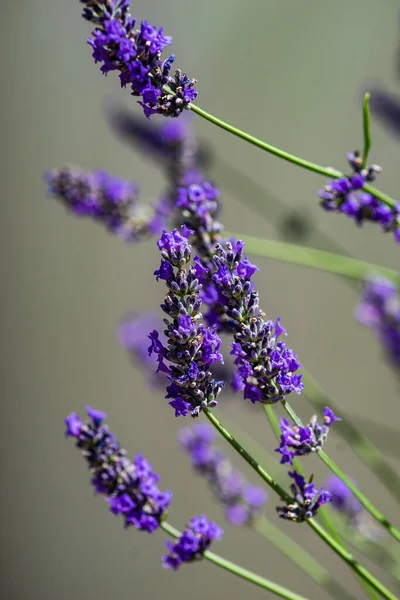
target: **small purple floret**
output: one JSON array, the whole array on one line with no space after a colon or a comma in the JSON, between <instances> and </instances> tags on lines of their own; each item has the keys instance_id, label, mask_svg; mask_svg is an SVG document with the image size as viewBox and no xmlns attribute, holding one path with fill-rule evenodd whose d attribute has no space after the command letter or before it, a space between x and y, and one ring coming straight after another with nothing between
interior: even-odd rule
<instances>
[{"instance_id":1,"label":"small purple floret","mask_svg":"<svg viewBox=\"0 0 400 600\"><path fill-rule=\"evenodd\" d=\"M183 562L193 562L203 558L204 553L210 546L213 540L221 540L224 531L212 521L208 521L204 514L199 517L192 517L192 518L177 542L166 542L166 546L169 552L169 554L163 556L162 563L164 568L178 569Z\"/></svg>"}]
</instances>

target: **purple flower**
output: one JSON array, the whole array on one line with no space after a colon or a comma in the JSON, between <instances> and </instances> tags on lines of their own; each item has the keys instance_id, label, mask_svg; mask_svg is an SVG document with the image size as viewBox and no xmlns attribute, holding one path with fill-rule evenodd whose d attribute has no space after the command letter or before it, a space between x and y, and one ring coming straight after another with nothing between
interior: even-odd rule
<instances>
[{"instance_id":1,"label":"purple flower","mask_svg":"<svg viewBox=\"0 0 400 600\"><path fill-rule=\"evenodd\" d=\"M159 527L171 500L172 496L170 492L161 492L157 485L159 478L152 470L151 466L144 457L138 454L133 462L126 458L126 454L109 430L103 423L106 417L105 413L87 406L87 413L90 419L83 423L77 414L73 413L65 419L66 427L66 436L75 438L76 446L80 449L88 464L92 477L91 482L97 493L105 495L111 511L114 515L122 515L125 527L133 526L137 529L146 531L150 533Z\"/></svg>"},{"instance_id":2,"label":"purple flower","mask_svg":"<svg viewBox=\"0 0 400 600\"><path fill-rule=\"evenodd\" d=\"M258 294L253 288L251 278L258 268L249 261L247 257L243 257L244 242L240 241L232 243L227 241L224 246L217 244L214 258L214 272L212 279L218 291L226 300L223 306L224 319L229 319L229 327L234 331L234 340L231 353L234 356L238 374L241 378L244 390L244 398L250 399L251 402L274 403L282 399L291 392L301 393L303 387L302 376L296 373L300 366L295 353L279 340L279 336L286 333L278 318L275 323L263 319L264 314L259 308ZM240 387L235 379L235 388Z\"/></svg>"},{"instance_id":3,"label":"purple flower","mask_svg":"<svg viewBox=\"0 0 400 600\"><path fill-rule=\"evenodd\" d=\"M292 464L292 459L296 456L302 456L320 450L327 439L330 427L334 422L342 420L335 416L332 410L327 407L324 410L324 424L320 425L317 421L317 417L314 415L306 427L302 427L295 425L291 426L287 420L283 418L280 420L281 438L280 446L275 450L281 454L281 464L287 463Z\"/></svg>"},{"instance_id":4,"label":"purple flower","mask_svg":"<svg viewBox=\"0 0 400 600\"><path fill-rule=\"evenodd\" d=\"M267 500L267 495L264 489L247 483L241 472L236 469L222 451L214 446L215 436L214 430L208 424L197 424L193 427L181 429L178 435L181 448L189 454L195 472L203 476L218 499L225 507L225 517L230 524L238 526L245 525L251 525L253 521L261 512Z\"/></svg>"},{"instance_id":5,"label":"purple flower","mask_svg":"<svg viewBox=\"0 0 400 600\"><path fill-rule=\"evenodd\" d=\"M101 71L104 75L111 71L119 71L122 87L130 86L133 95L142 97L141 105L147 118L151 118L152 114L160 113L166 116L178 117L198 95L194 87L196 80L190 79L177 68L171 77L170 72L175 59L173 55L163 61L161 55L165 48L172 44L172 37L164 35L163 29L151 25L146 21L142 21L139 28L135 29L135 21L129 14L130 1L122 0L110 0L106 3L99 0L81 0L84 5L83 17L95 25L93 36L88 41L93 50L93 59L101 64Z\"/></svg>"},{"instance_id":6,"label":"purple flower","mask_svg":"<svg viewBox=\"0 0 400 600\"><path fill-rule=\"evenodd\" d=\"M352 519L362 511L363 511L363 507L343 481L334 475L328 477L325 483L326 488L329 492L331 494L333 507L351 519Z\"/></svg>"},{"instance_id":7,"label":"purple flower","mask_svg":"<svg viewBox=\"0 0 400 600\"><path fill-rule=\"evenodd\" d=\"M220 540L224 531L213 522L208 520L204 514L199 517L192 517L189 523L179 538L177 542L166 542L166 546L170 554L163 555L162 562L164 568L170 568L176 570L184 562L193 562L202 558L205 552L209 547L213 540Z\"/></svg>"},{"instance_id":8,"label":"purple flower","mask_svg":"<svg viewBox=\"0 0 400 600\"><path fill-rule=\"evenodd\" d=\"M138 188L136 184L116 178L103 171L90 172L67 167L44 174L48 185L48 194L61 200L67 209L79 216L89 217L101 223L109 230L128 242L134 242L159 232L154 227L155 210L138 202ZM164 223L160 220L160 226Z\"/></svg>"},{"instance_id":9,"label":"purple flower","mask_svg":"<svg viewBox=\"0 0 400 600\"><path fill-rule=\"evenodd\" d=\"M362 168L362 160L358 152L354 152L347 155L348 161L354 174L330 181L319 193L321 200L321 205L326 211L342 212L361 226L366 221L378 222L384 232L389 231L393 232L396 242L400 243L399 229L400 225L400 203L396 203L395 207L390 207L368 193L362 191L365 184L375 180L376 176L382 169L377 165L372 165Z\"/></svg>"},{"instance_id":10,"label":"purple flower","mask_svg":"<svg viewBox=\"0 0 400 600\"><path fill-rule=\"evenodd\" d=\"M396 285L388 280L377 277L366 282L364 288L360 302L356 310L356 317L361 324L365 325L371 329L380 342L388 358L395 368L400 368L400 297Z\"/></svg>"},{"instance_id":11,"label":"purple flower","mask_svg":"<svg viewBox=\"0 0 400 600\"><path fill-rule=\"evenodd\" d=\"M285 506L278 506L276 509L280 518L297 522L302 522L313 517L317 514L319 508L324 504L332 501L331 494L322 488L317 489L311 480L307 483L305 479L297 471L293 471L288 474L295 481L291 485L291 489L293 496L293 501Z\"/></svg>"},{"instance_id":12,"label":"purple flower","mask_svg":"<svg viewBox=\"0 0 400 600\"><path fill-rule=\"evenodd\" d=\"M167 343L162 343L156 330L149 334L150 341L149 354L157 354L158 369L167 373L171 383L167 388L166 398L170 399L170 404L175 410L175 415L197 417L203 408L215 406L224 382L215 380L209 368L215 363L224 361L219 350L222 343L216 332L216 327L208 328L199 322L202 316L200 311L201 301L199 294L201 287L197 278L195 266L187 266L191 259L192 249L188 242L189 235L194 233L183 225L181 231L174 229L171 233L164 231L157 244L162 256L160 268L155 272L156 278L166 280L168 292L161 307L170 319L165 332Z\"/></svg>"}]
</instances>

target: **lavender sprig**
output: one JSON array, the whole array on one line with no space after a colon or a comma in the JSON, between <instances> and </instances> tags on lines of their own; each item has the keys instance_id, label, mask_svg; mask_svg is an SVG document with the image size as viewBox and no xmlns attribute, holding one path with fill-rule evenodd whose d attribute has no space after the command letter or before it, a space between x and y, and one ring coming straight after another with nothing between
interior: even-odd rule
<instances>
[{"instance_id":1,"label":"lavender sprig","mask_svg":"<svg viewBox=\"0 0 400 600\"><path fill-rule=\"evenodd\" d=\"M192 562L197 561L203 558L205 552L214 540L221 540L224 531L213 522L208 520L204 514L199 517L192 517L190 521L176 543L170 542L166 542L166 546L170 553L163 556L163 567L176 570L185 562Z\"/></svg>"},{"instance_id":2,"label":"lavender sprig","mask_svg":"<svg viewBox=\"0 0 400 600\"><path fill-rule=\"evenodd\" d=\"M311 418L310 423L305 427L294 425L291 426L288 420L283 418L280 420L281 440L279 448L275 450L281 454L281 464L292 464L293 458L297 456L303 456L319 450L322 448L328 436L330 428L335 421L342 421L333 412L330 408L326 407L324 413L323 426L317 422L317 416L315 415Z\"/></svg>"},{"instance_id":3,"label":"lavender sprig","mask_svg":"<svg viewBox=\"0 0 400 600\"><path fill-rule=\"evenodd\" d=\"M214 380L210 367L218 361L223 362L223 358L219 350L222 343L216 332L216 327L209 328L198 322L202 316L200 310L202 302L199 296L200 288L197 276L198 259L194 259L195 264L186 268L191 258L192 249L188 242L188 238L193 232L183 225L180 233L176 228L170 233L164 231L157 245L162 255L160 267L155 273L156 277L165 281L169 291L161 307L171 320L164 320L167 327L164 332L167 339L166 347L160 340L159 334L155 329L149 336L151 343L148 354L157 353L158 370L167 373L171 383L167 388L167 398L171 399L170 404L175 410L175 416L179 415L197 417L203 408L216 406L218 396L225 382Z\"/></svg>"},{"instance_id":4,"label":"lavender sprig","mask_svg":"<svg viewBox=\"0 0 400 600\"><path fill-rule=\"evenodd\" d=\"M278 341L280 336L286 333L278 318L275 323L264 320L264 313L260 310L258 294L252 287L251 277L258 268L250 263L247 257L243 257L244 242L240 241L232 243L227 241L224 246L217 244L214 259L215 272L212 278L218 290L226 299L224 308L225 315L229 318L234 329L234 338L231 354L235 356L235 362L240 379L239 383L244 391L244 397L254 402L275 403L293 391L299 394L303 390L302 376L296 373L300 366L296 354L281 341Z\"/></svg>"},{"instance_id":5,"label":"lavender sprig","mask_svg":"<svg viewBox=\"0 0 400 600\"><path fill-rule=\"evenodd\" d=\"M260 516L267 499L267 495L264 489L248 483L240 471L234 467L223 451L214 446L215 433L211 427L206 424L198 424L193 427L181 429L178 435L181 448L189 454L195 472L199 474L207 480L210 487L218 499L225 507L225 517L229 524L235 526L252 525L256 517Z\"/></svg>"},{"instance_id":6,"label":"lavender sprig","mask_svg":"<svg viewBox=\"0 0 400 600\"><path fill-rule=\"evenodd\" d=\"M129 0L106 0L108 1L80 0L85 6L82 17L96 25L92 36L88 41L93 49L93 57L96 63L102 63L101 70L103 74L116 70L120 72L121 87L131 86L133 96L141 96L140 104L147 118L157 113L177 118L198 95L194 87L196 80L190 79L178 69L171 76L170 71L175 58L173 54L165 60L161 59L162 52L167 46L172 44L172 37L164 35L163 28L157 28L142 20L139 28L135 30L135 21L128 12L130 4Z\"/></svg>"},{"instance_id":7,"label":"lavender sprig","mask_svg":"<svg viewBox=\"0 0 400 600\"><path fill-rule=\"evenodd\" d=\"M150 533L159 528L162 521L165 517L172 498L171 492L161 492L158 487L159 476L153 472L151 466L144 457L138 454L133 462L126 458L126 451L120 448L119 444L104 423L106 416L104 412L93 409L88 405L87 412L89 420L83 423L77 414L73 413L65 419L66 427L66 436L75 438L77 446L86 460L92 476L91 482L97 493L105 495L112 513L123 517L125 527L133 526L139 530L144 530Z\"/></svg>"},{"instance_id":8,"label":"lavender sprig","mask_svg":"<svg viewBox=\"0 0 400 600\"><path fill-rule=\"evenodd\" d=\"M307 484L306 479L294 470L288 474L295 481L291 485L291 490L295 501L290 503L285 506L278 506L276 509L280 518L297 522L303 522L315 516L319 508L324 504L332 501L330 493L323 489L317 490L311 479Z\"/></svg>"}]
</instances>

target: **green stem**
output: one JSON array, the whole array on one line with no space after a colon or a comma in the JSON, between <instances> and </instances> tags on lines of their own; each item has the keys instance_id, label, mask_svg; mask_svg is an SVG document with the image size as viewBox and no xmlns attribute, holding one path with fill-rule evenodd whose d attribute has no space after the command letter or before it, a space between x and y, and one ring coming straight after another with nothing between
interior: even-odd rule
<instances>
[{"instance_id":1,"label":"green stem","mask_svg":"<svg viewBox=\"0 0 400 600\"><path fill-rule=\"evenodd\" d=\"M349 552L338 542L322 527L313 519L306 520L306 522L328 546L358 574L387 600L399 600L376 578L364 567L357 561L353 555ZM285 502L289 503L293 500L288 493L257 463L241 445L222 425L210 411L206 408L202 410L211 423L217 430L228 442L246 461L253 469Z\"/></svg>"},{"instance_id":2,"label":"green stem","mask_svg":"<svg viewBox=\"0 0 400 600\"><path fill-rule=\"evenodd\" d=\"M275 155L302 168L330 178L339 178L344 176L343 173L329 167L324 167L301 158L286 152L259 139L221 120L200 108L198 105L192 104L190 106L191 110L203 118L223 129L265 151ZM376 189L369 185L365 185L363 189L372 194L393 209L395 205L395 200L386 194Z\"/></svg>"},{"instance_id":3,"label":"green stem","mask_svg":"<svg viewBox=\"0 0 400 600\"><path fill-rule=\"evenodd\" d=\"M378 522L398 541L400 541L400 531L390 523L387 519L352 482L323 450L318 450L317 454L328 467L338 478L342 480L371 516ZM282 404L285 409L296 425L302 426L302 422L295 412L291 407L286 400L282 400Z\"/></svg>"},{"instance_id":4,"label":"green stem","mask_svg":"<svg viewBox=\"0 0 400 600\"><path fill-rule=\"evenodd\" d=\"M345 548L344 544L339 535L336 528L333 523L330 516L327 512L327 506L323 506L318 513L319 517L323 525L333 538ZM273 405L264 405L264 410L271 426L279 442L280 439L281 431L277 417ZM366 582L362 578L355 574L354 574L358 579L367 596L371 597L371 600L375 600L377 597L375 590ZM298 473L304 477L306 476L301 464L297 459L293 459L293 466Z\"/></svg>"},{"instance_id":5,"label":"green stem","mask_svg":"<svg viewBox=\"0 0 400 600\"><path fill-rule=\"evenodd\" d=\"M240 566L209 551L205 551L204 556L207 560L231 573L256 585L271 592L280 597L289 600L307 600L307 598L289 590L288 589L265 578L260 576L253 572L243 568ZM179 531L166 522L161 523L161 528L169 535L175 538L179 538L181 534Z\"/></svg>"},{"instance_id":6,"label":"green stem","mask_svg":"<svg viewBox=\"0 0 400 600\"><path fill-rule=\"evenodd\" d=\"M364 95L363 108L363 126L364 142L364 146L362 162L362 168L364 169L367 164L368 156L371 146L370 116L369 106L370 94L369 92Z\"/></svg>"},{"instance_id":7,"label":"green stem","mask_svg":"<svg viewBox=\"0 0 400 600\"><path fill-rule=\"evenodd\" d=\"M383 267L360 260L337 254L325 251L273 240L260 238L249 235L243 235L235 233L225 232L227 238L234 237L237 239L244 239L246 242L246 249L251 254L319 270L358 280L363 280L374 272L379 274L396 283L400 283L400 273L393 269Z\"/></svg>"},{"instance_id":8,"label":"green stem","mask_svg":"<svg viewBox=\"0 0 400 600\"><path fill-rule=\"evenodd\" d=\"M391 466L386 461L376 446L366 437L357 428L351 421L343 420L340 424L336 431L342 438L346 440L355 453L368 467L375 475L386 487L389 493L400 503L400 478ZM340 410L326 394L316 380L302 367L304 386L304 393L315 409L321 411L328 405L336 413L340 414Z\"/></svg>"},{"instance_id":9,"label":"green stem","mask_svg":"<svg viewBox=\"0 0 400 600\"><path fill-rule=\"evenodd\" d=\"M307 552L290 537L277 527L270 521L263 516L253 524L253 528L278 549L284 555L288 558L318 584L322 586L334 599L339 598L345 600L354 600L354 596L333 579L327 570L323 567Z\"/></svg>"}]
</instances>

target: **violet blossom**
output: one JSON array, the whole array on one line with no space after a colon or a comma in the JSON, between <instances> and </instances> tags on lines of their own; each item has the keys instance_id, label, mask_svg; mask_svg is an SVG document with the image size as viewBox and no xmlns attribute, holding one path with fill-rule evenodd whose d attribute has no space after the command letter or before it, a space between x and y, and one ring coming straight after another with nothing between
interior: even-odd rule
<instances>
[{"instance_id":1,"label":"violet blossom","mask_svg":"<svg viewBox=\"0 0 400 600\"><path fill-rule=\"evenodd\" d=\"M176 542L166 542L165 544L170 553L163 556L162 564L164 568L178 569L183 562L193 562L202 559L205 552L214 540L221 540L224 531L212 521L208 521L204 514L199 517L192 517L184 531Z\"/></svg>"},{"instance_id":2,"label":"violet blossom","mask_svg":"<svg viewBox=\"0 0 400 600\"><path fill-rule=\"evenodd\" d=\"M280 518L297 522L302 522L316 516L319 508L325 504L332 501L331 494L322 488L317 489L311 479L307 483L304 477L294 470L288 474L294 481L291 485L291 489L294 499L291 503L284 506L278 506L276 509Z\"/></svg>"}]
</instances>

